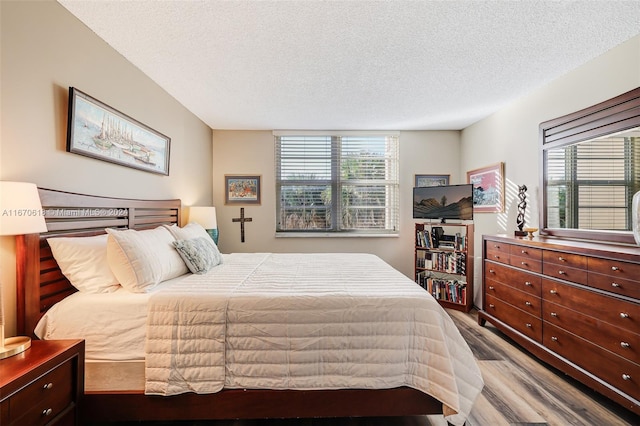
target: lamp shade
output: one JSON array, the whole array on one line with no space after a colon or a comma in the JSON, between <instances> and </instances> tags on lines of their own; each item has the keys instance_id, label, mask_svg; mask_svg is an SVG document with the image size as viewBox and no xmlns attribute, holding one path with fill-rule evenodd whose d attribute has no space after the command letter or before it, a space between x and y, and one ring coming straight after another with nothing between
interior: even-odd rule
<instances>
[{"instance_id":1,"label":"lamp shade","mask_svg":"<svg viewBox=\"0 0 640 426\"><path fill-rule=\"evenodd\" d=\"M19 182L0 181L0 236L10 236L46 232L47 229L37 187L35 184ZM0 359L15 355L22 352L31 346L31 338L21 336L4 339L4 326L5 322L2 297L2 287L0 282Z\"/></svg>"},{"instance_id":2,"label":"lamp shade","mask_svg":"<svg viewBox=\"0 0 640 426\"><path fill-rule=\"evenodd\" d=\"M4 181L0 181L0 235L20 235L34 233L46 232L47 229L36 184L28 183Z\"/></svg>"},{"instance_id":3,"label":"lamp shade","mask_svg":"<svg viewBox=\"0 0 640 426\"><path fill-rule=\"evenodd\" d=\"M201 225L205 229L217 229L216 207L207 206L193 206L189 208L189 222L195 222Z\"/></svg>"}]
</instances>

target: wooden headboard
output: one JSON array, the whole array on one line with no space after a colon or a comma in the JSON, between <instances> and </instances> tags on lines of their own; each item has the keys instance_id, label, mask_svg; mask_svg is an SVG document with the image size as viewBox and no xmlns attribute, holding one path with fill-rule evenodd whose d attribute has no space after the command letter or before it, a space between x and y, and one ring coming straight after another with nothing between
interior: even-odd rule
<instances>
[{"instance_id":1,"label":"wooden headboard","mask_svg":"<svg viewBox=\"0 0 640 426\"><path fill-rule=\"evenodd\" d=\"M112 198L78 194L39 188L39 192L48 232L40 234L31 234L20 236L16 239L17 287L17 325L18 333L32 335L37 322L52 305L77 291L61 272L57 263L53 257L46 239L57 236L89 236L105 233L104 228L133 229L145 229L154 228L163 224L180 224L181 204L180 199L166 200L147 200Z\"/></svg>"}]
</instances>

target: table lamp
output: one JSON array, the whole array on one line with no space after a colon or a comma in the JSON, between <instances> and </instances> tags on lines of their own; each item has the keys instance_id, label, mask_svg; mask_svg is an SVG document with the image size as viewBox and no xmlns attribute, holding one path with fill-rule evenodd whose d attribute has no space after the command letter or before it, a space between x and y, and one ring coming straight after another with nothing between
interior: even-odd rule
<instances>
[{"instance_id":1,"label":"table lamp","mask_svg":"<svg viewBox=\"0 0 640 426\"><path fill-rule=\"evenodd\" d=\"M217 226L216 209L215 207L201 206L193 206L189 208L189 222L195 222L200 224L207 232L211 237L216 245L218 244L218 238L219 234Z\"/></svg>"},{"instance_id":2,"label":"table lamp","mask_svg":"<svg viewBox=\"0 0 640 426\"><path fill-rule=\"evenodd\" d=\"M46 232L47 229L36 184L17 182L0 181L0 236L10 236ZM31 344L31 338L21 336L8 338L4 338L4 328L5 322L2 298L2 284L0 281L0 360L20 353L29 348Z\"/></svg>"}]
</instances>

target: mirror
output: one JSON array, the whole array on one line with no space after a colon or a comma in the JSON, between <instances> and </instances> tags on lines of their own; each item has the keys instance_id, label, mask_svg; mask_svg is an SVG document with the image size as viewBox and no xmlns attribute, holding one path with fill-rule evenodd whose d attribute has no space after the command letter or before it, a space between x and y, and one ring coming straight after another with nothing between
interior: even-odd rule
<instances>
[{"instance_id":1,"label":"mirror","mask_svg":"<svg viewBox=\"0 0 640 426\"><path fill-rule=\"evenodd\" d=\"M630 243L635 243L632 232L632 197L640 188L640 88L582 111L541 124L542 201L541 224L541 235Z\"/></svg>"}]
</instances>

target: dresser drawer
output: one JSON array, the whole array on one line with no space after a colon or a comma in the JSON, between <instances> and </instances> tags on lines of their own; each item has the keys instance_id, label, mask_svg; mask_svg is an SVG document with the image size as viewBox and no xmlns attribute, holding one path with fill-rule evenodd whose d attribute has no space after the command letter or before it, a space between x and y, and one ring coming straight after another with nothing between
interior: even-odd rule
<instances>
[{"instance_id":1,"label":"dresser drawer","mask_svg":"<svg viewBox=\"0 0 640 426\"><path fill-rule=\"evenodd\" d=\"M542 304L542 317L544 321L543 327L550 323L579 336L620 356L640 365L640 335L631 332L617 327L597 319L545 300Z\"/></svg>"},{"instance_id":2,"label":"dresser drawer","mask_svg":"<svg viewBox=\"0 0 640 426\"><path fill-rule=\"evenodd\" d=\"M510 264L515 267L529 271L534 272L540 273L542 270L542 262L538 260L534 260L526 257L522 257L511 254L510 257Z\"/></svg>"},{"instance_id":3,"label":"dresser drawer","mask_svg":"<svg viewBox=\"0 0 640 426\"><path fill-rule=\"evenodd\" d=\"M597 273L589 271L588 274L588 285L592 287L633 298L636 299L640 299L640 282L612 276Z\"/></svg>"},{"instance_id":4,"label":"dresser drawer","mask_svg":"<svg viewBox=\"0 0 640 426\"><path fill-rule=\"evenodd\" d=\"M586 285L588 280L587 275L586 269L579 269L562 265L556 264L552 264L543 262L543 274L560 279Z\"/></svg>"},{"instance_id":5,"label":"dresser drawer","mask_svg":"<svg viewBox=\"0 0 640 426\"><path fill-rule=\"evenodd\" d=\"M545 322L543 336L543 343L546 347L571 361L620 390L636 399L640 399L640 365L618 356L575 335L553 325Z\"/></svg>"},{"instance_id":6,"label":"dresser drawer","mask_svg":"<svg viewBox=\"0 0 640 426\"><path fill-rule=\"evenodd\" d=\"M513 266L535 272L542 272L542 250L540 249L515 245L510 245L510 264Z\"/></svg>"},{"instance_id":7,"label":"dresser drawer","mask_svg":"<svg viewBox=\"0 0 640 426\"><path fill-rule=\"evenodd\" d=\"M542 279L542 299L554 303L595 318L636 334L640 334L640 303L635 303L621 300L614 297L571 286L555 281L547 279Z\"/></svg>"},{"instance_id":8,"label":"dresser drawer","mask_svg":"<svg viewBox=\"0 0 640 426\"><path fill-rule=\"evenodd\" d=\"M587 269L587 259L585 256L554 251L552 250L543 250L543 263L548 264L552 264L561 265L567 267L582 269Z\"/></svg>"},{"instance_id":9,"label":"dresser drawer","mask_svg":"<svg viewBox=\"0 0 640 426\"><path fill-rule=\"evenodd\" d=\"M501 283L494 281L488 280L486 284L485 290L487 294L510 304L538 318L541 318L541 301L539 297L523 292Z\"/></svg>"},{"instance_id":10,"label":"dresser drawer","mask_svg":"<svg viewBox=\"0 0 640 426\"><path fill-rule=\"evenodd\" d=\"M509 245L489 241L486 246L485 257L486 259L507 264L509 264L510 255L509 254Z\"/></svg>"},{"instance_id":11,"label":"dresser drawer","mask_svg":"<svg viewBox=\"0 0 640 426\"><path fill-rule=\"evenodd\" d=\"M72 365L70 360L60 365L33 382L16 394L9 398L9 409L12 424L24 424L35 425L46 424L72 404L73 400Z\"/></svg>"},{"instance_id":12,"label":"dresser drawer","mask_svg":"<svg viewBox=\"0 0 640 426\"><path fill-rule=\"evenodd\" d=\"M541 295L541 280L540 276L529 273L490 262L485 262L485 280L491 280L500 282L538 297Z\"/></svg>"},{"instance_id":13,"label":"dresser drawer","mask_svg":"<svg viewBox=\"0 0 640 426\"><path fill-rule=\"evenodd\" d=\"M538 342L542 342L542 323L541 319L525 312L493 296L486 294L485 296L486 300L485 307L486 312L501 320L521 333Z\"/></svg>"},{"instance_id":14,"label":"dresser drawer","mask_svg":"<svg viewBox=\"0 0 640 426\"><path fill-rule=\"evenodd\" d=\"M630 280L634 280L640 282L640 264L636 264L600 258L595 258L589 257L587 261L588 269L589 271L612 276L612 277Z\"/></svg>"}]
</instances>

